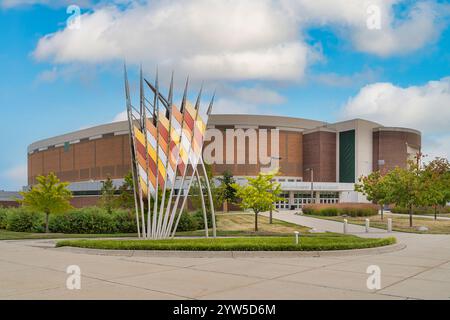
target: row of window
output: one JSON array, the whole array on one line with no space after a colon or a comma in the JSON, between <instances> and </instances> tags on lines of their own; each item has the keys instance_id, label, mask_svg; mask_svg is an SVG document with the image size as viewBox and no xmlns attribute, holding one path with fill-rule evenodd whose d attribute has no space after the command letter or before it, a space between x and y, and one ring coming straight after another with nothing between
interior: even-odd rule
<instances>
[{"instance_id":1,"label":"row of window","mask_svg":"<svg viewBox=\"0 0 450 320\"><path fill-rule=\"evenodd\" d=\"M295 192L293 201L292 205L289 200L290 197L288 192L284 192L279 195L283 199L275 203L275 209L299 209L305 205L315 203L317 203L317 197L316 191L313 193L313 197L311 199L311 193L301 192ZM319 194L319 201L318 203L322 204L332 204L339 203L339 192L324 192Z\"/></svg>"}]
</instances>

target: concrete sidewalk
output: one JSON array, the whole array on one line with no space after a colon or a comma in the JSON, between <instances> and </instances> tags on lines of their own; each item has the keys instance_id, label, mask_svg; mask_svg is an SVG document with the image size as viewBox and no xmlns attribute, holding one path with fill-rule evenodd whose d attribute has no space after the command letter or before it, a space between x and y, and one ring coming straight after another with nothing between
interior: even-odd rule
<instances>
[{"instance_id":1,"label":"concrete sidewalk","mask_svg":"<svg viewBox=\"0 0 450 320\"><path fill-rule=\"evenodd\" d=\"M450 236L396 233L390 234L375 229L367 235L362 226L349 226L350 231L362 236L395 236L400 243L406 244L406 248L400 251L378 254L335 256L337 257L214 258L141 257L133 256L94 255L52 249L47 240L0 241L0 299L334 299L450 299ZM342 231L342 223L292 215L292 213L275 213L276 218L323 230L337 232ZM71 265L78 265L81 270L81 290L69 290L66 286L68 275L65 270ZM381 288L377 290L368 289L366 284L368 278L367 267L377 265L381 271Z\"/></svg>"},{"instance_id":2,"label":"concrete sidewalk","mask_svg":"<svg viewBox=\"0 0 450 320\"><path fill-rule=\"evenodd\" d=\"M343 233L343 223L329 220L321 219L310 217L303 215L299 215L295 214L295 211L281 211L279 212L273 213L273 218L307 227L313 228L319 231L325 231L337 233ZM365 226L356 225L352 224L348 224L347 229L348 233L356 235L363 237L387 237L398 236L399 233L397 232L388 233L386 230L374 228L369 228L369 233L366 233ZM261 214L267 217L270 216L268 212Z\"/></svg>"}]
</instances>

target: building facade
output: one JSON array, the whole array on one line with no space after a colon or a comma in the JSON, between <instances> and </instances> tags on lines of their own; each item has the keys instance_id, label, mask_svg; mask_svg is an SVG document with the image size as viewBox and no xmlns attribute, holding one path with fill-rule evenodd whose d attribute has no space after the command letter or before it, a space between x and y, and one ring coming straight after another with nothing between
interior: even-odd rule
<instances>
[{"instance_id":1,"label":"building facade","mask_svg":"<svg viewBox=\"0 0 450 320\"><path fill-rule=\"evenodd\" d=\"M421 133L413 129L388 127L366 120L356 119L335 123L288 117L255 115L210 115L204 149L204 157L214 160L223 159L212 163L213 174L220 176L225 170L231 171L238 183L245 183L245 177L257 175L260 171L268 168L267 161L263 161L261 150L265 150L269 156L274 155L281 174L275 178L281 183L283 200L275 205L280 209L300 208L303 204L312 203L365 202L365 198L354 191L354 184L360 175L366 175L375 170L389 170L397 166L405 167L408 159L414 157L421 148ZM112 123L81 130L36 142L28 146L28 185L34 185L37 176L53 172L63 181L70 182L70 188L74 193L74 206L92 205L97 202L102 183L107 177L111 177L116 185L120 185L131 167L130 145L128 133L128 123L125 121ZM215 141L220 132L223 140Z\"/></svg>"}]
</instances>

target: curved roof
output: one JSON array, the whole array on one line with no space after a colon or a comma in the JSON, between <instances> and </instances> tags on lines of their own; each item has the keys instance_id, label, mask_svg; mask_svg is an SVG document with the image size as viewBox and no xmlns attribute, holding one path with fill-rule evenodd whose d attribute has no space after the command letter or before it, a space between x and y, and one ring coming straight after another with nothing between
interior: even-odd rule
<instances>
[{"instance_id":1,"label":"curved roof","mask_svg":"<svg viewBox=\"0 0 450 320\"><path fill-rule=\"evenodd\" d=\"M326 122L307 119L283 116L261 115L235 114L211 114L209 118L208 125L226 125L249 126L261 126L285 128L300 129L311 129L328 124Z\"/></svg>"},{"instance_id":2,"label":"curved roof","mask_svg":"<svg viewBox=\"0 0 450 320\"><path fill-rule=\"evenodd\" d=\"M278 116L262 115L230 114L213 114L209 116L208 126L234 125L237 126L263 126L278 127L281 129L296 129L303 130L325 125L326 122L298 118ZM67 143L74 143L84 139L92 139L103 135L110 134L119 135L128 133L128 121L120 121L88 128L37 141L28 146L28 152L30 153L34 151L47 148L53 146L58 146Z\"/></svg>"},{"instance_id":3,"label":"curved roof","mask_svg":"<svg viewBox=\"0 0 450 320\"><path fill-rule=\"evenodd\" d=\"M413 133L418 135L421 136L421 132L417 130L409 128L399 127L377 127L379 128L375 128L374 131L387 131L402 132Z\"/></svg>"},{"instance_id":4,"label":"curved roof","mask_svg":"<svg viewBox=\"0 0 450 320\"><path fill-rule=\"evenodd\" d=\"M373 130L380 130L412 132L420 135L419 131L413 129L389 127L383 127L382 125L369 121L361 119L354 119L331 124L321 121L299 118L282 116L260 115L236 114L211 114L208 121L208 127L221 126L252 127L275 127L284 130L309 131L320 128L327 128L332 130L347 123L358 122L364 122L375 128ZM84 139L95 139L100 138L104 135L117 135L128 134L128 121L120 121L87 128L46 139L34 142L28 146L28 154L36 151L40 151L53 146L61 146L67 143L76 143Z\"/></svg>"}]
</instances>

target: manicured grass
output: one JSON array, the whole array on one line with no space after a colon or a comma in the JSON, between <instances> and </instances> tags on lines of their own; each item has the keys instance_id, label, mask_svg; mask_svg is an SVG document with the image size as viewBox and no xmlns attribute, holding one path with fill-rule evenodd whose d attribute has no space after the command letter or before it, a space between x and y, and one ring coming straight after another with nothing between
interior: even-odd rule
<instances>
[{"instance_id":1,"label":"manicured grass","mask_svg":"<svg viewBox=\"0 0 450 320\"><path fill-rule=\"evenodd\" d=\"M286 222L276 219L276 213L273 214L274 218L272 224L269 223L269 218L261 215L258 216L258 232L254 232L254 214L239 212L237 213L220 213L216 214L217 232L217 236L277 236L292 235L296 231L303 233L309 232L309 228ZM204 230L196 230L198 231L177 232L177 236L202 236L205 234ZM210 234L213 232L210 228Z\"/></svg>"},{"instance_id":2,"label":"manicured grass","mask_svg":"<svg viewBox=\"0 0 450 320\"><path fill-rule=\"evenodd\" d=\"M414 233L437 234L450 234L450 220L437 220L425 218L421 218L413 216L413 228L409 227L409 215L402 216L386 214L385 213L383 221L380 215L368 217L370 220L370 226L376 228L383 229L387 229L387 219L392 217L393 229L394 231ZM365 221L366 217L344 217L340 216L336 217L313 216L311 217L341 222L345 219L347 219L348 223L359 225L365 225ZM423 226L428 227L428 231L418 231L416 227Z\"/></svg>"},{"instance_id":3,"label":"manicured grass","mask_svg":"<svg viewBox=\"0 0 450 320\"><path fill-rule=\"evenodd\" d=\"M65 238L104 238L111 237L109 238L118 237L137 237L137 234L131 233L133 234L73 234L51 233L47 234L43 233L39 233L17 232L0 229L0 240L9 240L32 239L58 239Z\"/></svg>"},{"instance_id":4,"label":"manicured grass","mask_svg":"<svg viewBox=\"0 0 450 320\"><path fill-rule=\"evenodd\" d=\"M434 213L413 213L413 216L425 216L434 217ZM437 217L450 217L450 213L439 213L438 212ZM406 215L408 216L410 214L401 212L396 212L392 211L392 213Z\"/></svg>"},{"instance_id":5,"label":"manicured grass","mask_svg":"<svg viewBox=\"0 0 450 320\"><path fill-rule=\"evenodd\" d=\"M62 240L57 242L57 247L67 246L96 249L139 250L170 250L193 251L309 251L338 250L367 248L383 246L395 243L395 238L385 238L381 239L365 238L361 238L354 236L306 236L300 238L300 244L296 246L294 237L252 237L230 238L218 238L214 239L210 238L181 239L163 240Z\"/></svg>"}]
</instances>

